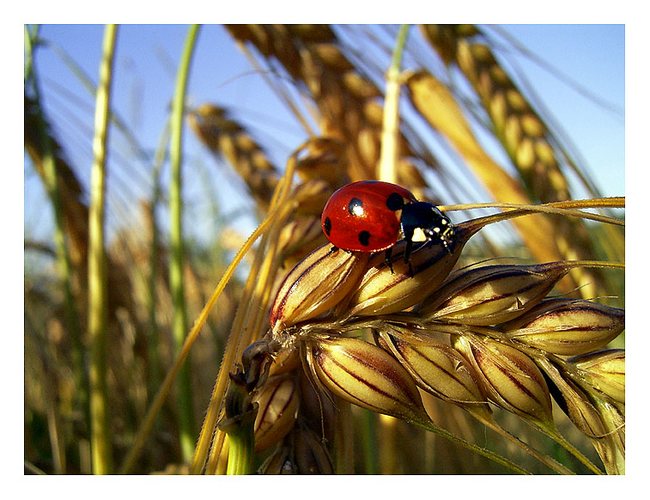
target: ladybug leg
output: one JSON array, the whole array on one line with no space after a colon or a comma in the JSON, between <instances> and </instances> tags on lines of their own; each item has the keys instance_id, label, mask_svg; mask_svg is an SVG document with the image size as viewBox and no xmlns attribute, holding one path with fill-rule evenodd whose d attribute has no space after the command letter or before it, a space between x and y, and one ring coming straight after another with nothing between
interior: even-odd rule
<instances>
[{"instance_id":1,"label":"ladybug leg","mask_svg":"<svg viewBox=\"0 0 650 500\"><path fill-rule=\"evenodd\" d=\"M385 250L385 261L391 272L391 274L394 274L394 272L392 264L392 247L389 247L389 248Z\"/></svg>"},{"instance_id":2,"label":"ladybug leg","mask_svg":"<svg viewBox=\"0 0 650 500\"><path fill-rule=\"evenodd\" d=\"M413 247L413 240L412 242L413 231L411 230L408 235L405 232L405 237L406 243L404 253L404 261L408 266L408 275L413 278L414 274L410 259Z\"/></svg>"},{"instance_id":3,"label":"ladybug leg","mask_svg":"<svg viewBox=\"0 0 650 500\"><path fill-rule=\"evenodd\" d=\"M329 253L331 254L336 252L340 249L338 247L334 246L333 245L330 249Z\"/></svg>"},{"instance_id":4,"label":"ladybug leg","mask_svg":"<svg viewBox=\"0 0 650 500\"><path fill-rule=\"evenodd\" d=\"M404 236L405 241L406 239L406 244L404 254L404 262L409 264L413 245L413 241L412 241L414 230L413 228L403 228Z\"/></svg>"}]
</instances>

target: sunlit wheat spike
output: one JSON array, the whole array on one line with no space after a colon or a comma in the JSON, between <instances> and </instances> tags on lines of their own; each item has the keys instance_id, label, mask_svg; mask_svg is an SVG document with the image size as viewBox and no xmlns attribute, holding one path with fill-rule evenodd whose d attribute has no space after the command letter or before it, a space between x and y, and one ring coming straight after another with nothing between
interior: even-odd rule
<instances>
[{"instance_id":1,"label":"sunlit wheat spike","mask_svg":"<svg viewBox=\"0 0 650 500\"><path fill-rule=\"evenodd\" d=\"M554 354L565 355L576 355L594 351L604 347L625 329L625 314L624 310L584 300L560 299L546 299L522 316L502 327L510 339Z\"/></svg>"},{"instance_id":2,"label":"sunlit wheat spike","mask_svg":"<svg viewBox=\"0 0 650 500\"><path fill-rule=\"evenodd\" d=\"M475 267L459 273L443 285L436 293L418 307L418 312L422 317L432 320L439 320L477 326L485 326L499 324L517 317L523 314L544 298L554 285L569 271L563 262L555 262L546 264L526 265L496 265Z\"/></svg>"},{"instance_id":3,"label":"sunlit wheat spike","mask_svg":"<svg viewBox=\"0 0 650 500\"><path fill-rule=\"evenodd\" d=\"M274 332L280 331L284 328L319 316L328 312L346 298L349 292L355 289L362 274L365 270L369 255L365 253L351 253L340 250L332 250L332 245L328 244L319 248L310 254L293 268L286 277L277 294L271 309L270 322Z\"/></svg>"},{"instance_id":4,"label":"sunlit wheat spike","mask_svg":"<svg viewBox=\"0 0 650 500\"><path fill-rule=\"evenodd\" d=\"M376 412L392 416L408 421L427 422L428 418L422 404L415 382L403 366L384 350L374 345L359 339L343 337L312 339L307 346L308 364L316 380L334 394L346 401Z\"/></svg>"},{"instance_id":5,"label":"sunlit wheat spike","mask_svg":"<svg viewBox=\"0 0 650 500\"><path fill-rule=\"evenodd\" d=\"M546 424L552 422L552 409L549 389L541 372L533 360L528 356L512 346L487 338L480 338L475 335L468 334L459 336L454 340L454 345L469 361L476 371L483 389L492 401L508 411L529 419Z\"/></svg>"},{"instance_id":6,"label":"sunlit wheat spike","mask_svg":"<svg viewBox=\"0 0 650 500\"><path fill-rule=\"evenodd\" d=\"M100 419L89 419L88 402L100 395L111 415L105 441L120 474L393 474L599 473L598 456L608 474L625 474L625 352L622 348L625 320L624 306L623 221L600 210L624 210L624 197L601 198L564 146L570 140L508 68L510 46L500 45L500 28L465 25L410 27L378 25L216 25L200 29L220 43L193 46L200 26L191 26L180 61L170 139L168 123L138 123L152 101L139 99L140 81L132 87L133 115L105 145L107 196L93 205L106 208L106 241L89 231L89 194L83 161L91 146L90 104L58 78L61 67L42 65L49 50L60 55L94 95L94 83L81 74L89 61L64 54L75 30L46 26L25 25L25 204L31 219L25 221L25 473L87 474L96 471L89 431ZM405 258L406 234L395 234L390 251L350 252L331 246L320 224L323 207L336 189L354 180L373 178L397 182L421 200L438 201L454 227L441 242L414 237L410 259ZM67 327L88 320L88 284L101 282L109 297L99 319L109 319L100 343ZM186 99L186 80L194 89L207 74L221 104ZM568 274L580 269L604 269L603 276L622 286L601 288L597 278ZM108 391L89 391L88 374L102 372ZM88 273L88 240L98 249L98 272ZM101 115L118 121L125 101L119 99ZM154 73L146 72L146 95L161 86ZM173 46L177 29L151 32ZM159 145L138 144L161 126ZM227 197L233 182L241 191L243 205ZM199 141L180 140L186 123ZM103 359L87 364L90 343ZM211 156L220 169L198 168ZM599 199L571 200L579 191ZM117 80L115 96L124 96L123 80ZM191 428L197 417L204 420L199 434ZM167 165L172 165L172 183L166 183ZM565 201L536 206L540 199ZM203 64L190 66L193 52ZM589 254L590 237L599 256ZM256 119L264 135L252 131ZM493 155L486 144L502 148Z\"/></svg>"},{"instance_id":7,"label":"sunlit wheat spike","mask_svg":"<svg viewBox=\"0 0 650 500\"><path fill-rule=\"evenodd\" d=\"M409 264L403 261L405 241L398 242L394 247L392 269L388 266L382 253L376 254L372 259L358 286L352 295L347 307L350 315L369 316L394 313L405 310L420 302L435 291L449 274L459 257L466 240L459 236L450 252L437 242L428 242L412 254Z\"/></svg>"},{"instance_id":8,"label":"sunlit wheat spike","mask_svg":"<svg viewBox=\"0 0 650 500\"><path fill-rule=\"evenodd\" d=\"M407 336L403 335L391 335L392 329L380 330L378 341L383 348L392 353L411 374L420 388L440 398L462 406L467 405L473 406L478 412L480 406L485 412L489 412L485 396L479 387L474 369L462 356L459 352L449 345L431 340L425 342L421 341L406 340Z\"/></svg>"},{"instance_id":9,"label":"sunlit wheat spike","mask_svg":"<svg viewBox=\"0 0 650 500\"><path fill-rule=\"evenodd\" d=\"M201 141L214 153L225 158L231 165L247 185L252 196L264 207L268 206L279 177L276 167L271 163L263 149L246 131L242 126L230 117L227 110L213 104L206 103L193 110L189 115L189 121L190 125Z\"/></svg>"},{"instance_id":10,"label":"sunlit wheat spike","mask_svg":"<svg viewBox=\"0 0 650 500\"><path fill-rule=\"evenodd\" d=\"M458 152L487 191L497 200L510 203L531 204L530 198L525 192L519 181L509 173L488 154L474 133L469 120L459 101L445 83L428 71L419 71L410 75L406 83L409 97L415 108L433 129L439 132L444 139ZM544 216L516 218L513 222L529 251L540 261L558 260L562 257L553 238L554 230L550 220Z\"/></svg>"},{"instance_id":11,"label":"sunlit wheat spike","mask_svg":"<svg viewBox=\"0 0 650 500\"><path fill-rule=\"evenodd\" d=\"M464 73L479 96L494 125L496 134L500 138L512 160L526 180L527 185L536 198L542 201L566 200L570 198L568 184L560 170L548 137L548 129L526 98L519 90L506 71L499 63L489 47L481 39L482 33L478 28L470 26L444 25L426 25L422 30L425 36L446 62L456 64Z\"/></svg>"}]
</instances>

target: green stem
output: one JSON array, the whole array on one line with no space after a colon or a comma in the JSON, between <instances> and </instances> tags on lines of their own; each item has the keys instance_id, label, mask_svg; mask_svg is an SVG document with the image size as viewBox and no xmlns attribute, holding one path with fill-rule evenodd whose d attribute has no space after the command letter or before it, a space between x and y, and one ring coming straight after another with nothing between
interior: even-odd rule
<instances>
[{"instance_id":1,"label":"green stem","mask_svg":"<svg viewBox=\"0 0 650 500\"><path fill-rule=\"evenodd\" d=\"M363 453L365 469L366 474L374 475L379 473L378 450L377 414L366 409L361 415L361 445Z\"/></svg>"},{"instance_id":2,"label":"green stem","mask_svg":"<svg viewBox=\"0 0 650 500\"><path fill-rule=\"evenodd\" d=\"M66 325L66 329L70 336L72 347L72 366L75 383L77 402L82 414L88 419L88 381L84 364L84 348L82 343L80 318L72 288L72 265L65 234L64 221L64 214L61 202L61 195L58 180L54 147L43 112L41 92L34 63L34 43L37 36L37 30L32 33L25 27L26 52L26 65L25 72L26 80L31 82L36 110L38 132L42 154L43 174L43 181L52 207L54 218L54 242L57 268L61 278L64 294L64 306Z\"/></svg>"},{"instance_id":3,"label":"green stem","mask_svg":"<svg viewBox=\"0 0 650 500\"><path fill-rule=\"evenodd\" d=\"M227 475L244 475L253 473L254 439L253 425L241 425L237 431L228 434L229 444L229 449L227 471Z\"/></svg>"},{"instance_id":4,"label":"green stem","mask_svg":"<svg viewBox=\"0 0 650 500\"><path fill-rule=\"evenodd\" d=\"M159 342L159 335L157 313L156 291L158 279L158 252L160 237L156 214L160 203L161 195L160 172L164 163L167 152L167 146L169 142L169 122L164 128L160 144L156 152L151 176L153 186L150 210L150 233L151 239L149 259L149 273L147 285L148 291L148 335L147 339L148 353L148 389L149 397L152 398L160 385L161 377Z\"/></svg>"},{"instance_id":5,"label":"green stem","mask_svg":"<svg viewBox=\"0 0 650 500\"><path fill-rule=\"evenodd\" d=\"M92 468L95 474L106 474L112 472L112 461L110 439L108 407L106 353L107 313L106 274L104 223L105 219L105 174L107 151L108 119L117 27L113 25L107 25L105 29L99 83L96 96L95 129L93 144L94 159L92 164L89 216L89 254L88 258L89 290L89 319L88 330L90 346L90 403L91 425Z\"/></svg>"},{"instance_id":6,"label":"green stem","mask_svg":"<svg viewBox=\"0 0 650 500\"><path fill-rule=\"evenodd\" d=\"M183 275L184 261L184 252L182 222L182 143L186 93L190 65L200 25L194 25L189 28L177 75L176 86L172 108L170 149L171 179L169 196L170 212L170 251L171 255L170 270L170 282L173 310L172 330L176 353L179 353L183 345L188 328ZM178 384L179 430L182 460L187 463L192 457L194 449L195 431L191 383L190 363L186 363L180 370Z\"/></svg>"},{"instance_id":7,"label":"green stem","mask_svg":"<svg viewBox=\"0 0 650 500\"><path fill-rule=\"evenodd\" d=\"M411 25L405 24L400 26L395 46L392 57L390 71L399 74L403 57L403 52Z\"/></svg>"},{"instance_id":8,"label":"green stem","mask_svg":"<svg viewBox=\"0 0 650 500\"><path fill-rule=\"evenodd\" d=\"M555 429L548 425L539 424L534 427L538 428L543 433L565 449L592 472L597 475L605 474L599 468L572 444L568 441Z\"/></svg>"}]
</instances>

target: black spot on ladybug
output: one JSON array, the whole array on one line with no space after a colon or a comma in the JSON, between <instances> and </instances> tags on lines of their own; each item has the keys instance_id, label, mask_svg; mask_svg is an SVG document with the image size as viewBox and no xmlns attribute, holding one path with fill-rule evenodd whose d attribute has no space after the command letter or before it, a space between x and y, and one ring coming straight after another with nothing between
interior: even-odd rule
<instances>
[{"instance_id":1,"label":"black spot on ladybug","mask_svg":"<svg viewBox=\"0 0 650 500\"><path fill-rule=\"evenodd\" d=\"M362 246L368 246L370 242L370 238L371 236L369 232L365 230L364 230L358 233L358 239Z\"/></svg>"},{"instance_id":2,"label":"black spot on ladybug","mask_svg":"<svg viewBox=\"0 0 650 500\"><path fill-rule=\"evenodd\" d=\"M332 225L331 221L329 217L326 217L323 224L323 228L325 232L326 235L329 236L331 232L332 226Z\"/></svg>"},{"instance_id":3,"label":"black spot on ladybug","mask_svg":"<svg viewBox=\"0 0 650 500\"><path fill-rule=\"evenodd\" d=\"M350 200L348 204L348 210L351 215L356 217L361 216L364 214L363 202L361 199L355 197Z\"/></svg>"},{"instance_id":4,"label":"black spot on ladybug","mask_svg":"<svg viewBox=\"0 0 650 500\"><path fill-rule=\"evenodd\" d=\"M404 205L403 197L397 193L391 193L386 200L386 205L388 209L392 211L396 211L402 209Z\"/></svg>"}]
</instances>

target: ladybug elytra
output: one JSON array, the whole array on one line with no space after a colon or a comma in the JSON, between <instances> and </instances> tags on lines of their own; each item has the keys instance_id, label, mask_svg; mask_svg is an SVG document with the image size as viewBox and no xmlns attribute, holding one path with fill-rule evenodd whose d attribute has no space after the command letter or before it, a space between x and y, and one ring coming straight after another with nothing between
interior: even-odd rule
<instances>
[{"instance_id":1,"label":"ladybug elytra","mask_svg":"<svg viewBox=\"0 0 650 500\"><path fill-rule=\"evenodd\" d=\"M386 250L386 259L390 266L391 248L402 236L406 241L404 260L408 263L412 251L416 230L421 230L426 241L439 241L449 251L453 241L454 229L450 220L433 204L417 200L411 192L400 186L385 182L368 180L351 183L334 192L324 207L321 220L323 231L334 247L349 251L374 252Z\"/></svg>"}]
</instances>

